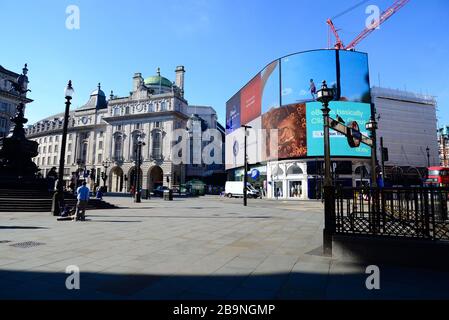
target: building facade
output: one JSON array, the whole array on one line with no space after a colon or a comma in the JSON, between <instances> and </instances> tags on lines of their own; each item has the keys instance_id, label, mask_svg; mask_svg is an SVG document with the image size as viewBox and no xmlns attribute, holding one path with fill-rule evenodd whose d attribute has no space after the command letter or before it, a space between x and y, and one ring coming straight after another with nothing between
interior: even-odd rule
<instances>
[{"instance_id":1,"label":"building facade","mask_svg":"<svg viewBox=\"0 0 449 320\"><path fill-rule=\"evenodd\" d=\"M444 126L443 128L439 128L438 133L439 153L440 165L444 167L449 167L449 126Z\"/></svg>"},{"instance_id":2,"label":"building facade","mask_svg":"<svg viewBox=\"0 0 449 320\"><path fill-rule=\"evenodd\" d=\"M401 184L402 180L409 184L418 184L425 179L428 166L436 166L440 164L437 130L437 119L436 115L437 103L435 97L399 90L373 87L371 91L372 97L377 113L379 128L377 132L378 144L383 137L384 147L388 148L388 159L385 163L385 176L395 184ZM380 148L378 148L378 159L381 160Z\"/></svg>"},{"instance_id":3,"label":"building facade","mask_svg":"<svg viewBox=\"0 0 449 320\"><path fill-rule=\"evenodd\" d=\"M10 119L14 117L16 110L16 106L19 104L20 100L17 93L13 90L10 81L15 81L19 76L19 74L4 68L0 64L0 137L6 137L13 128L13 124ZM31 99L25 98L27 103L33 102ZM27 70L26 65L23 70L25 75L28 70Z\"/></svg>"},{"instance_id":4,"label":"building facade","mask_svg":"<svg viewBox=\"0 0 449 320\"><path fill-rule=\"evenodd\" d=\"M132 80L132 90L129 96L117 97L113 93L107 98L100 86L92 92L88 101L84 106L70 112L64 175L66 181L71 181L74 172L82 172L81 176L86 175L91 185L103 185L102 174L106 172L106 185L109 191L115 193L125 193L136 187L136 178L139 173L143 193L150 192L159 186L171 187L183 184L192 177L198 178L223 173L225 168L221 165L196 165L186 162L179 164L172 160L173 136L174 130L181 129L188 133L189 123L200 121L206 128L221 130L224 137L224 129L218 122L215 110L208 106L190 106L184 96L184 80L185 70L183 66L178 66L175 72L176 81L172 82L161 75L159 68L156 75L144 79L141 73L136 73ZM42 120L27 129L28 138L39 142L39 154L35 161L44 176L52 166L58 167L60 150L59 148L62 137L63 113ZM142 162L140 172L136 170L137 148L139 141L144 143L141 152Z\"/></svg>"}]
</instances>

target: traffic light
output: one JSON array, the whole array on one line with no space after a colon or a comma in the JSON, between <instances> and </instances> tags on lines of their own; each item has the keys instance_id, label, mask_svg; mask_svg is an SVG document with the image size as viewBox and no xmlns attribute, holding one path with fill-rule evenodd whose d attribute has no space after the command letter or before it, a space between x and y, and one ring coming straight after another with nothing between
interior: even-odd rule
<instances>
[{"instance_id":1,"label":"traffic light","mask_svg":"<svg viewBox=\"0 0 449 320\"><path fill-rule=\"evenodd\" d=\"M384 162L388 162L389 160L388 148L385 148L385 146L382 150L382 158Z\"/></svg>"}]
</instances>

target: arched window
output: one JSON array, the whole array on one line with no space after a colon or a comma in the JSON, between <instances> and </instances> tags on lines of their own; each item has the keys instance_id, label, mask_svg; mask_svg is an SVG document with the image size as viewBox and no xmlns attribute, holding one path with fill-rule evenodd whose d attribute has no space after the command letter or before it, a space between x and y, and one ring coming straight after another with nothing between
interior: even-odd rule
<instances>
[{"instance_id":1,"label":"arched window","mask_svg":"<svg viewBox=\"0 0 449 320\"><path fill-rule=\"evenodd\" d=\"M162 102L161 103L161 111L165 111L166 109L166 102L164 101Z\"/></svg>"},{"instance_id":2,"label":"arched window","mask_svg":"<svg viewBox=\"0 0 449 320\"><path fill-rule=\"evenodd\" d=\"M162 132L158 130L154 130L152 134L152 157L155 159L162 159Z\"/></svg>"},{"instance_id":3,"label":"arched window","mask_svg":"<svg viewBox=\"0 0 449 320\"><path fill-rule=\"evenodd\" d=\"M277 166L273 169L272 173L273 177L274 175L275 177L284 175L284 171L278 166Z\"/></svg>"},{"instance_id":4,"label":"arched window","mask_svg":"<svg viewBox=\"0 0 449 320\"><path fill-rule=\"evenodd\" d=\"M290 166L288 170L287 171L287 175L298 175L303 174L303 171L302 170L298 165L294 164L295 165Z\"/></svg>"},{"instance_id":5,"label":"arched window","mask_svg":"<svg viewBox=\"0 0 449 320\"><path fill-rule=\"evenodd\" d=\"M118 134L114 136L114 157L116 160L120 160L122 157L122 153L123 139L122 135Z\"/></svg>"}]
</instances>

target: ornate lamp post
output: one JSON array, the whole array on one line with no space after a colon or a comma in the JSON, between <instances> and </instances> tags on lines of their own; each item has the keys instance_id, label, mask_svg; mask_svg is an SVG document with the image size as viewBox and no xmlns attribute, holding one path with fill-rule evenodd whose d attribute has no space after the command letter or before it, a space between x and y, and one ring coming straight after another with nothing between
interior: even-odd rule
<instances>
[{"instance_id":1,"label":"ornate lamp post","mask_svg":"<svg viewBox=\"0 0 449 320\"><path fill-rule=\"evenodd\" d=\"M377 163L376 156L377 149L376 142L376 131L378 127L377 123L373 114L368 123L366 123L366 128L370 133L371 139L373 140L373 144L371 150L371 178L372 182L371 185L373 188L377 188L377 180L376 167Z\"/></svg>"},{"instance_id":2,"label":"ornate lamp post","mask_svg":"<svg viewBox=\"0 0 449 320\"><path fill-rule=\"evenodd\" d=\"M140 170L142 159L142 148L145 144L143 137L140 134L137 139L136 154L137 152L136 161L136 180L135 197L134 202L137 203L141 203L141 191Z\"/></svg>"},{"instance_id":3,"label":"ornate lamp post","mask_svg":"<svg viewBox=\"0 0 449 320\"><path fill-rule=\"evenodd\" d=\"M251 129L252 128L251 126L243 125L240 127L244 128L244 177L243 196L244 202L244 206L247 206L247 184L248 176L247 178L248 172L248 168L247 145L247 129Z\"/></svg>"},{"instance_id":4,"label":"ornate lamp post","mask_svg":"<svg viewBox=\"0 0 449 320\"><path fill-rule=\"evenodd\" d=\"M333 89L327 87L326 81L323 81L321 89L317 93L317 101L321 102L323 107L321 110L323 114L324 144L325 175L324 180L325 218L325 224L323 232L323 253L326 255L332 255L332 235L334 231L334 216L335 210L334 189L332 184L331 171L330 147L329 124L329 115L330 111L329 106L329 102L333 100L334 94Z\"/></svg>"},{"instance_id":5,"label":"ornate lamp post","mask_svg":"<svg viewBox=\"0 0 449 320\"><path fill-rule=\"evenodd\" d=\"M63 189L64 179L65 156L67 136L68 121L71 102L74 92L71 80L70 80L65 90L65 99L66 97L64 120L62 138L60 153L59 173L57 186L57 190L53 197L52 210L53 216L59 216L64 205L64 200Z\"/></svg>"},{"instance_id":6,"label":"ornate lamp post","mask_svg":"<svg viewBox=\"0 0 449 320\"><path fill-rule=\"evenodd\" d=\"M111 163L109 160L106 160L102 162L102 166L104 167L104 173L103 171L101 175L103 182L103 187L106 188L107 174L107 170L109 167Z\"/></svg>"}]
</instances>

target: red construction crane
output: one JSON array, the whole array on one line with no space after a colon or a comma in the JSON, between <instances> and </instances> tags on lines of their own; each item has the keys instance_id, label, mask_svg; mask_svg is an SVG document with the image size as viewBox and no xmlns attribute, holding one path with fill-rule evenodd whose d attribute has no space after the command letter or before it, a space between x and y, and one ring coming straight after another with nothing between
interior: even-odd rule
<instances>
[{"instance_id":1,"label":"red construction crane","mask_svg":"<svg viewBox=\"0 0 449 320\"><path fill-rule=\"evenodd\" d=\"M354 50L356 45L357 45L371 33L383 23L407 4L411 0L397 0L396 2L381 14L379 20L375 20L373 24L363 30L349 45L345 46L339 36L338 32L333 23L331 19L327 19L327 23L334 34L336 41L334 48L340 50Z\"/></svg>"}]
</instances>

